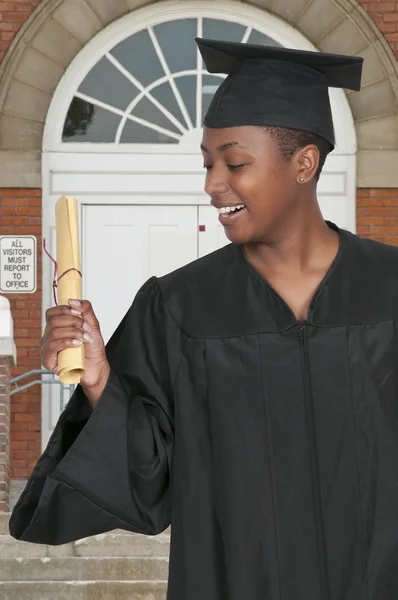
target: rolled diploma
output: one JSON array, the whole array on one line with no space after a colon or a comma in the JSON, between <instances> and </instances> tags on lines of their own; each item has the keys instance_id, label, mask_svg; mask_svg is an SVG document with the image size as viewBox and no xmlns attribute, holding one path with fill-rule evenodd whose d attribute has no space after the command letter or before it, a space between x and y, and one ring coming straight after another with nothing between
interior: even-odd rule
<instances>
[{"instance_id":1,"label":"rolled diploma","mask_svg":"<svg viewBox=\"0 0 398 600\"><path fill-rule=\"evenodd\" d=\"M76 269L81 272L78 220L78 203L76 199L63 196L57 201L55 208L56 224L56 240L57 274L58 278L69 269ZM62 383L69 384L79 383L85 371L84 366L85 357L84 352L84 344L78 347L61 350L58 355L58 364L59 370L58 375ZM68 305L70 299L82 299L82 278L77 271L71 270L60 278L57 285L58 305Z\"/></svg>"}]
</instances>

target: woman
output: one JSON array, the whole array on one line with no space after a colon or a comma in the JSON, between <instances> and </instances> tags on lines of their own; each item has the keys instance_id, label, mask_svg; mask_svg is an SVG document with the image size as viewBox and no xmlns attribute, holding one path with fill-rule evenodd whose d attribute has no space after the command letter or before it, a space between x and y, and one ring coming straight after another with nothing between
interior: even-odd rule
<instances>
[{"instance_id":1,"label":"woman","mask_svg":"<svg viewBox=\"0 0 398 600\"><path fill-rule=\"evenodd\" d=\"M359 238L323 220L316 197L316 184L326 155L335 145L327 86L359 88L362 59L237 44L197 40L209 72L228 72L206 115L202 147L206 174L206 189L232 244L162 278L153 277L143 286L105 349L93 306L87 300L49 309L42 345L43 366L56 372L58 351L86 341L86 373L61 418L11 517L10 534L24 541L57 544L118 528L149 534L159 533L172 523L168 600L395 600L398 596L398 343L395 319L398 313L398 249Z\"/></svg>"}]
</instances>

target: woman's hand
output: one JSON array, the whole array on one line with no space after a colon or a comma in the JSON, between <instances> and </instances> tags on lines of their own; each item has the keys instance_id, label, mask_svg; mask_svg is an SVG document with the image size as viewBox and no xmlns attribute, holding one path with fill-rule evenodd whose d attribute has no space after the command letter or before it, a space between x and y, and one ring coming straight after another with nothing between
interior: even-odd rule
<instances>
[{"instance_id":1,"label":"woman's hand","mask_svg":"<svg viewBox=\"0 0 398 600\"><path fill-rule=\"evenodd\" d=\"M80 382L92 406L95 406L104 389L110 373L110 367L106 357L104 342L101 333L99 323L91 304L88 300L70 300L70 306L63 305L50 308L46 312L46 327L41 342L41 356L42 366L58 375L58 353L65 348L75 348L85 343L85 373Z\"/></svg>"}]
</instances>

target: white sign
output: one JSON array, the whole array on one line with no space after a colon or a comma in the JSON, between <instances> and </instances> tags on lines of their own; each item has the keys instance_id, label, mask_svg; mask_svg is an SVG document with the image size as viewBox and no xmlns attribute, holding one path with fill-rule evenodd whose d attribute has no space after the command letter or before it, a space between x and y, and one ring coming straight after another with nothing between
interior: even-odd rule
<instances>
[{"instance_id":1,"label":"white sign","mask_svg":"<svg viewBox=\"0 0 398 600\"><path fill-rule=\"evenodd\" d=\"M0 236L0 293L32 293L36 291L37 285L37 261L36 238L32 236L12 236Z\"/></svg>"}]
</instances>

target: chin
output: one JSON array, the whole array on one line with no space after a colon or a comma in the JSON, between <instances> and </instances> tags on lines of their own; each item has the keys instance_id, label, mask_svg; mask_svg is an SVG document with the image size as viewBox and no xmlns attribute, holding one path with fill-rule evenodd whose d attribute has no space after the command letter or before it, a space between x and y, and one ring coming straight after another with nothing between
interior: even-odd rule
<instances>
[{"instance_id":1,"label":"chin","mask_svg":"<svg viewBox=\"0 0 398 600\"><path fill-rule=\"evenodd\" d=\"M252 235L248 231L243 228L228 227L224 227L225 234L228 239L231 243L240 244L246 244L252 241Z\"/></svg>"}]
</instances>

